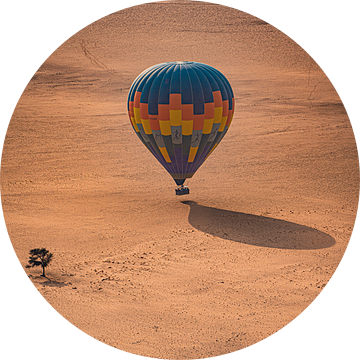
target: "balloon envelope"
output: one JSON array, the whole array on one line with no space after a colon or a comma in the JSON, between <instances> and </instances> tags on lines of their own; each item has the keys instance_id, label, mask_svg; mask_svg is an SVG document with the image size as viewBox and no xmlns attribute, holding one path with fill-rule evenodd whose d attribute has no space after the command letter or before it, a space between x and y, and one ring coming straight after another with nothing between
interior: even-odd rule
<instances>
[{"instance_id":1,"label":"balloon envelope","mask_svg":"<svg viewBox=\"0 0 360 360\"><path fill-rule=\"evenodd\" d=\"M179 61L159 64L147 69L136 78L130 89L128 97L128 111L131 123L138 137L170 174L178 185L183 184L186 178L191 178L196 171L220 142L230 126L234 111L234 96L230 84L223 74L211 66L196 62Z\"/></svg>"}]
</instances>

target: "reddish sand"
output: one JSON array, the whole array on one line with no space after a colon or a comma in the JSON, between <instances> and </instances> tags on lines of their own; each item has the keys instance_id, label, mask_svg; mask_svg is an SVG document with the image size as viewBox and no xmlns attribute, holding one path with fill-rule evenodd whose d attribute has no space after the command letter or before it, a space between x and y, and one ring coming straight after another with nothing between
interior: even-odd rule
<instances>
[{"instance_id":1,"label":"reddish sand","mask_svg":"<svg viewBox=\"0 0 360 360\"><path fill-rule=\"evenodd\" d=\"M293 41L267 23L237 10L204 3L169 2L143 5L112 14L77 33L53 53L38 70L23 93L11 120L4 144L1 171L2 202L5 220L12 244L23 267L27 264L29 248L45 247L55 254L53 263L47 270L48 279L41 278L39 269L25 269L32 282L48 302L71 323L96 339L119 349L144 356L179 359L200 358L224 354L247 347L273 334L299 315L320 293L338 266L352 233L358 202L359 180L358 158L353 131L341 100L327 77L314 61ZM140 142L131 127L126 110L127 93L132 82L139 73L153 64L174 60L190 60L210 64L224 73L233 87L236 104L234 120L222 143L188 182L191 194L183 197L174 196L175 183Z\"/></svg>"}]
</instances>

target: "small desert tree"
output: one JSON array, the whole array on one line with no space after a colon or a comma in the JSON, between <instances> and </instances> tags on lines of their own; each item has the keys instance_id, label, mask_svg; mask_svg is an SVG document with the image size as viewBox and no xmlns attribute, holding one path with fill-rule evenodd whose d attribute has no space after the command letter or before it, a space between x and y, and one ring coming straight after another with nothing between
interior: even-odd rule
<instances>
[{"instance_id":1,"label":"small desert tree","mask_svg":"<svg viewBox=\"0 0 360 360\"><path fill-rule=\"evenodd\" d=\"M30 263L26 266L28 268L37 266L41 266L43 271L43 272L42 276L45 277L45 269L50 263L53 257L53 254L49 252L50 251L44 248L36 248L29 251L30 254L28 262Z\"/></svg>"}]
</instances>

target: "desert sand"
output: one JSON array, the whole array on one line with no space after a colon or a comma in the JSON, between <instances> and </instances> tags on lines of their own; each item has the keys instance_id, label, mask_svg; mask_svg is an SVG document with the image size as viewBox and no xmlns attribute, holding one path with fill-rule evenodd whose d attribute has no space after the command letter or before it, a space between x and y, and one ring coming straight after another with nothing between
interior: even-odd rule
<instances>
[{"instance_id":1,"label":"desert sand","mask_svg":"<svg viewBox=\"0 0 360 360\"><path fill-rule=\"evenodd\" d=\"M1 168L1 193L4 216L11 241L22 266L27 264L29 248L45 247L55 254L53 263L47 270L48 279L41 278L39 269L25 269L31 281L48 302L63 316L82 331L113 347L143 356L178 359L201 358L226 354L249 346L269 336L293 320L316 298L334 273L345 251L353 229L358 203L359 181L358 157L354 135L344 106L328 78L310 56L289 38L266 22L234 9L198 2L176 1L148 4L124 10L97 21L73 36L55 51L36 72L21 97L10 122L3 149ZM191 194L176 198L174 181L143 146L133 131L127 115L126 102L129 87L138 74L152 64L178 60L190 60L209 64L220 70L229 80L235 93L236 108L233 122L223 141L188 183Z\"/></svg>"}]
</instances>

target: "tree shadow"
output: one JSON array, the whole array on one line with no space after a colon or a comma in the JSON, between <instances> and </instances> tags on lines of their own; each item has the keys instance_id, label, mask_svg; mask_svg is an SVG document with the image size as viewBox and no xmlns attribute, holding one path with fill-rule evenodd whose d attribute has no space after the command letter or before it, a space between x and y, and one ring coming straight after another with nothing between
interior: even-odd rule
<instances>
[{"instance_id":1,"label":"tree shadow","mask_svg":"<svg viewBox=\"0 0 360 360\"><path fill-rule=\"evenodd\" d=\"M69 284L62 282L52 280L48 280L44 282L41 284L49 287L63 287L69 285Z\"/></svg>"},{"instance_id":2,"label":"tree shadow","mask_svg":"<svg viewBox=\"0 0 360 360\"><path fill-rule=\"evenodd\" d=\"M189 223L198 230L223 239L239 242L245 244L270 248L287 249L320 249L330 247L336 243L334 238L327 234L313 228L283 220L249 214L199 205L193 201L182 201L182 203L190 206Z\"/></svg>"},{"instance_id":3,"label":"tree shadow","mask_svg":"<svg viewBox=\"0 0 360 360\"><path fill-rule=\"evenodd\" d=\"M41 275L37 276L32 275L28 275L29 278L33 281L41 285L51 287L63 287L69 285L67 283L55 280L53 280L45 276L45 277Z\"/></svg>"}]
</instances>

